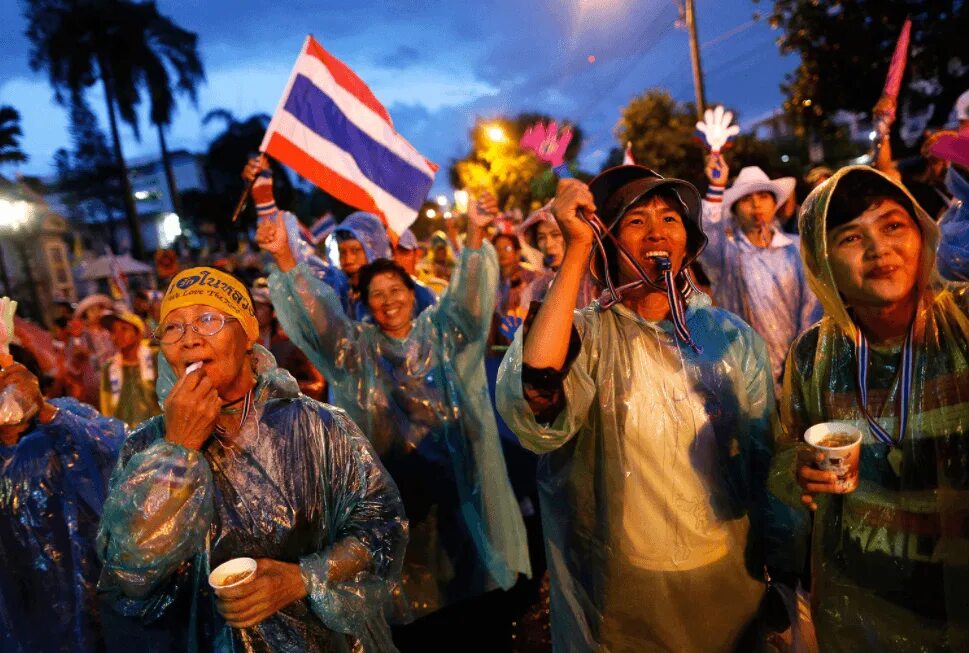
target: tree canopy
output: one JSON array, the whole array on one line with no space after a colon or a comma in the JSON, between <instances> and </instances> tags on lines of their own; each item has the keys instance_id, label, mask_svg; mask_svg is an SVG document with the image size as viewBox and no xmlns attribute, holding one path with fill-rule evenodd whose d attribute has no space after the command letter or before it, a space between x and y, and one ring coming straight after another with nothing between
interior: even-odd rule
<instances>
[{"instance_id":1,"label":"tree canopy","mask_svg":"<svg viewBox=\"0 0 969 653\"><path fill-rule=\"evenodd\" d=\"M27 155L21 150L20 143L22 132L20 125L20 115L18 111L9 105L0 106L0 165L8 163L21 163L27 161Z\"/></svg>"},{"instance_id":2,"label":"tree canopy","mask_svg":"<svg viewBox=\"0 0 969 653\"><path fill-rule=\"evenodd\" d=\"M939 126L945 123L956 98L969 87L969 64L965 40L969 30L969 4L961 0L776 0L770 22L784 31L778 42L783 53L798 53L801 62L783 87L787 97L785 107L795 118L800 128L827 128L838 110L868 114L880 97L896 42L906 16L912 19L911 47L898 103L899 115L895 131L907 124Z\"/></svg>"}]
</instances>

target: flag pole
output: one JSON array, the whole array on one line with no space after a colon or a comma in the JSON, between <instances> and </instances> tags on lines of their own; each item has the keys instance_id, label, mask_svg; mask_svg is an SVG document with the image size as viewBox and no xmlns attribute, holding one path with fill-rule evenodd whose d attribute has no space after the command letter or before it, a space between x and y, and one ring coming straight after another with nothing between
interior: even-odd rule
<instances>
[{"instance_id":1,"label":"flag pole","mask_svg":"<svg viewBox=\"0 0 969 653\"><path fill-rule=\"evenodd\" d=\"M248 198L254 183L255 179L254 179L246 184L234 210L231 218L231 222L235 223L239 215L245 207Z\"/></svg>"},{"instance_id":2,"label":"flag pole","mask_svg":"<svg viewBox=\"0 0 969 653\"><path fill-rule=\"evenodd\" d=\"M240 214L245 207L250 193L254 184L256 177L255 177L246 184L234 210L231 217L231 222L235 224ZM264 156L264 152L260 151L256 156Z\"/></svg>"}]
</instances>

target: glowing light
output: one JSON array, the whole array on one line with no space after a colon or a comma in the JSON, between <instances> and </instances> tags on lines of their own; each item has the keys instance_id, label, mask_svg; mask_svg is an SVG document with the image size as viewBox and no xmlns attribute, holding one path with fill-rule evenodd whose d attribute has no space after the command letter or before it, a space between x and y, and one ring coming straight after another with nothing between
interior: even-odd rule
<instances>
[{"instance_id":1,"label":"glowing light","mask_svg":"<svg viewBox=\"0 0 969 653\"><path fill-rule=\"evenodd\" d=\"M18 230L26 226L29 221L31 209L30 204L24 201L16 200L18 201L0 200L0 229L11 230Z\"/></svg>"},{"instance_id":2,"label":"glowing light","mask_svg":"<svg viewBox=\"0 0 969 653\"><path fill-rule=\"evenodd\" d=\"M789 155L785 154L780 157L780 158L782 162L786 163L790 161L790 159Z\"/></svg>"},{"instance_id":3,"label":"glowing light","mask_svg":"<svg viewBox=\"0 0 969 653\"><path fill-rule=\"evenodd\" d=\"M142 191L135 191L133 194L135 200L142 201L148 199L150 196L150 192L141 190Z\"/></svg>"},{"instance_id":4,"label":"glowing light","mask_svg":"<svg viewBox=\"0 0 969 653\"><path fill-rule=\"evenodd\" d=\"M443 215L444 220L445 219L449 219L452 217L452 213L449 211L445 211Z\"/></svg>"},{"instance_id":5,"label":"glowing light","mask_svg":"<svg viewBox=\"0 0 969 653\"><path fill-rule=\"evenodd\" d=\"M159 246L166 248L173 244L175 240L178 236L182 235L182 231L180 227L180 217L175 213L169 211L158 226Z\"/></svg>"},{"instance_id":6,"label":"glowing light","mask_svg":"<svg viewBox=\"0 0 969 653\"><path fill-rule=\"evenodd\" d=\"M448 198L444 195L437 195L436 200L437 204L441 207L445 207L448 203Z\"/></svg>"},{"instance_id":7,"label":"glowing light","mask_svg":"<svg viewBox=\"0 0 969 653\"><path fill-rule=\"evenodd\" d=\"M433 208L428 208L425 213L426 217L432 219L436 217L437 213Z\"/></svg>"},{"instance_id":8,"label":"glowing light","mask_svg":"<svg viewBox=\"0 0 969 653\"><path fill-rule=\"evenodd\" d=\"M507 136L501 126L497 125L492 125L487 128L486 133L488 138L493 142L498 143L502 143L507 141Z\"/></svg>"},{"instance_id":9,"label":"glowing light","mask_svg":"<svg viewBox=\"0 0 969 653\"><path fill-rule=\"evenodd\" d=\"M463 190L456 190L454 193L454 204L455 210L459 213L466 213L468 208L469 195L467 191Z\"/></svg>"},{"instance_id":10,"label":"glowing light","mask_svg":"<svg viewBox=\"0 0 969 653\"><path fill-rule=\"evenodd\" d=\"M869 140L873 141L876 140L877 136L877 132L873 129L869 134L868 136Z\"/></svg>"}]
</instances>

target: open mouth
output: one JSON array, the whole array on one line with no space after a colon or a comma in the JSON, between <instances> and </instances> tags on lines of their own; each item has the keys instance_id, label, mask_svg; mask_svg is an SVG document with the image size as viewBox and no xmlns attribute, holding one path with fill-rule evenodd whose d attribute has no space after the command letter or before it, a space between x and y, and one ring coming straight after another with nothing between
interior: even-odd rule
<instances>
[{"instance_id":1,"label":"open mouth","mask_svg":"<svg viewBox=\"0 0 969 653\"><path fill-rule=\"evenodd\" d=\"M643 256L643 258L651 259L660 258L670 258L670 252L665 250L654 250L646 252Z\"/></svg>"},{"instance_id":2,"label":"open mouth","mask_svg":"<svg viewBox=\"0 0 969 653\"><path fill-rule=\"evenodd\" d=\"M869 271L865 276L870 279L886 279L891 277L899 268L899 266L893 265L887 265L883 266L880 266Z\"/></svg>"}]
</instances>

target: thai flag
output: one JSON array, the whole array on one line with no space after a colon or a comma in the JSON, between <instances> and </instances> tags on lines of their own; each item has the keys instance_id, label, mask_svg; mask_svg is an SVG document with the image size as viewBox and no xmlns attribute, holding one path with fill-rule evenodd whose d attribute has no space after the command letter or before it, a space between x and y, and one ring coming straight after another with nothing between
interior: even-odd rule
<instances>
[{"instance_id":1,"label":"thai flag","mask_svg":"<svg viewBox=\"0 0 969 653\"><path fill-rule=\"evenodd\" d=\"M317 244L325 238L332 230L336 225L334 217L331 213L326 213L317 220L309 227L309 231L313 244Z\"/></svg>"},{"instance_id":2,"label":"thai flag","mask_svg":"<svg viewBox=\"0 0 969 653\"><path fill-rule=\"evenodd\" d=\"M260 149L285 164L329 194L354 207L380 216L396 237L412 224L432 184L437 168L395 131L388 113L366 85L350 68L323 49L312 36L307 36L276 111L270 123Z\"/></svg>"}]
</instances>

